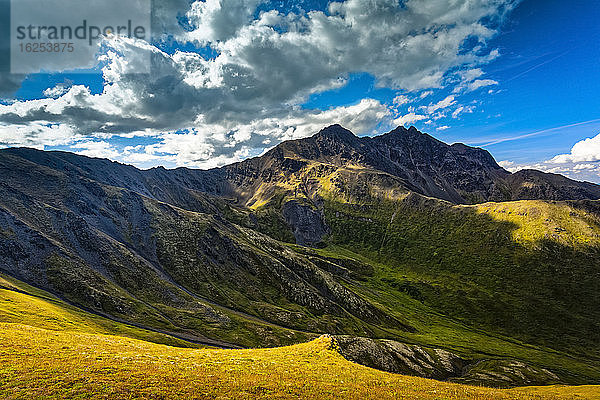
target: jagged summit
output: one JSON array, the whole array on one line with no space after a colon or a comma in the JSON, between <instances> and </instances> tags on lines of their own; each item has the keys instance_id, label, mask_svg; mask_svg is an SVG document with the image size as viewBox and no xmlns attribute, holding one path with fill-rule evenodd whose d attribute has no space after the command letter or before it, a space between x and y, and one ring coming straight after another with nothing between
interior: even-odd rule
<instances>
[{"instance_id":1,"label":"jagged summit","mask_svg":"<svg viewBox=\"0 0 600 400\"><path fill-rule=\"evenodd\" d=\"M356 137L354 133L338 124L334 124L324 128L316 134L315 133L314 137L321 137L325 138L346 140L349 139L355 139Z\"/></svg>"}]
</instances>

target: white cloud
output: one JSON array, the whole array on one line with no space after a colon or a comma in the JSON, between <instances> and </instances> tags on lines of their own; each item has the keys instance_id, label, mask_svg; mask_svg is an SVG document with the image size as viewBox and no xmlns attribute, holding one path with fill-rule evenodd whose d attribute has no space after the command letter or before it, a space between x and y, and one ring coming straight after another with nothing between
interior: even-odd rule
<instances>
[{"instance_id":1,"label":"white cloud","mask_svg":"<svg viewBox=\"0 0 600 400\"><path fill-rule=\"evenodd\" d=\"M474 91L480 88L493 85L498 85L498 82L494 80L489 79L485 79L481 80L478 79L468 84L467 89L469 91Z\"/></svg>"},{"instance_id":2,"label":"white cloud","mask_svg":"<svg viewBox=\"0 0 600 400\"><path fill-rule=\"evenodd\" d=\"M495 85L500 84L496 81L491 79L477 79L484 75L483 69L479 68L471 69L460 71L456 74L461 78L459 84L454 88L453 93L471 92L483 87Z\"/></svg>"},{"instance_id":3,"label":"white cloud","mask_svg":"<svg viewBox=\"0 0 600 400\"><path fill-rule=\"evenodd\" d=\"M443 131L451 128L449 127L451 126L444 125L442 126L437 127L437 129L435 130L439 131Z\"/></svg>"},{"instance_id":4,"label":"white cloud","mask_svg":"<svg viewBox=\"0 0 600 400\"><path fill-rule=\"evenodd\" d=\"M456 104L455 96L453 95L449 95L444 99L435 104L431 104L425 108L430 114L442 109L444 109Z\"/></svg>"},{"instance_id":5,"label":"white cloud","mask_svg":"<svg viewBox=\"0 0 600 400\"><path fill-rule=\"evenodd\" d=\"M75 150L76 153L90 157L102 158L115 159L119 158L121 154L114 146L109 143L105 141L84 141L72 145L71 147Z\"/></svg>"},{"instance_id":6,"label":"white cloud","mask_svg":"<svg viewBox=\"0 0 600 400\"><path fill-rule=\"evenodd\" d=\"M484 74L482 70L479 68L474 68L476 69L472 69L461 71L459 73L460 77L462 78L462 82L470 82L480 77Z\"/></svg>"},{"instance_id":7,"label":"white cloud","mask_svg":"<svg viewBox=\"0 0 600 400\"><path fill-rule=\"evenodd\" d=\"M65 124L53 124L41 121L31 123L26 125L20 124L6 124L0 123L0 142L6 146L21 147L30 147L39 149L43 149L47 146L56 146L70 143L77 134L74 128Z\"/></svg>"},{"instance_id":8,"label":"white cloud","mask_svg":"<svg viewBox=\"0 0 600 400\"><path fill-rule=\"evenodd\" d=\"M393 124L398 126L402 126L409 125L421 120L427 119L427 116L418 114L413 113L415 112L411 112L407 114L393 120Z\"/></svg>"},{"instance_id":9,"label":"white cloud","mask_svg":"<svg viewBox=\"0 0 600 400\"><path fill-rule=\"evenodd\" d=\"M260 13L255 19L258 0L208 0L195 2L180 14L186 14L194 28L191 32L177 31L178 41L193 41L213 47L219 55L212 59L204 59L198 54L178 51L170 55L145 42L123 39L105 39L99 59L106 84L102 93L93 95L86 87L75 85L60 94L58 89L47 92L52 97L0 106L0 123L12 132L0 130L0 144L42 146L52 143L67 143L82 137L107 139L112 135L156 135L162 145L141 152L134 150L122 155L130 160L155 160L163 154L178 165L208 165L233 160L289 137L307 136L332 123L340 123L358 133L370 133L380 121L402 125L425 119L414 111L395 119L388 108L376 101L367 99L354 106L324 111L303 110L299 106L308 95L342 85L351 72L366 72L376 77L377 85L405 91L421 91L421 99L444 84L444 74L456 68L474 70L498 56L498 51L483 52L484 44L497 33L480 21L500 18L517 3L511 0L460 0L449 2L434 0L407 0L401 7L397 0L352 0L330 3L328 12L284 13L273 11ZM159 11L160 20L165 27L174 22L175 9L188 3L183 0L169 0ZM430 114L456 104L452 95L428 108ZM476 38L481 44L470 52L460 51L466 38ZM152 74L130 74L144 68L147 58L152 58ZM80 151L110 151L114 149L95 147ZM185 137L172 133L186 129ZM406 101L400 96L395 104ZM176 145L178 139L187 145Z\"/></svg>"},{"instance_id":10,"label":"white cloud","mask_svg":"<svg viewBox=\"0 0 600 400\"><path fill-rule=\"evenodd\" d=\"M49 88L43 91L43 95L47 97L56 98L61 96L68 92L69 88L70 87L63 84L59 84L52 88Z\"/></svg>"},{"instance_id":11,"label":"white cloud","mask_svg":"<svg viewBox=\"0 0 600 400\"><path fill-rule=\"evenodd\" d=\"M515 162L508 160L503 160L497 162L498 165L511 172L515 172L523 168L519 168L515 163Z\"/></svg>"},{"instance_id":12,"label":"white cloud","mask_svg":"<svg viewBox=\"0 0 600 400\"><path fill-rule=\"evenodd\" d=\"M393 104L397 106L403 105L408 103L412 101L410 99L408 96L404 95L397 95L393 100Z\"/></svg>"},{"instance_id":13,"label":"white cloud","mask_svg":"<svg viewBox=\"0 0 600 400\"><path fill-rule=\"evenodd\" d=\"M433 94L433 91L429 90L422 92L419 97L421 99L423 99Z\"/></svg>"},{"instance_id":14,"label":"white cloud","mask_svg":"<svg viewBox=\"0 0 600 400\"><path fill-rule=\"evenodd\" d=\"M186 15L194 28L187 36L193 40L197 40L203 44L206 44L219 41L225 41L234 38L237 32L252 21L252 15L261 0L207 0L205 1L194 1Z\"/></svg>"},{"instance_id":15,"label":"white cloud","mask_svg":"<svg viewBox=\"0 0 600 400\"><path fill-rule=\"evenodd\" d=\"M551 159L550 162L560 164L568 163L591 162L600 161L600 133L594 137L587 138L576 143L568 154L560 154Z\"/></svg>"},{"instance_id":16,"label":"white cloud","mask_svg":"<svg viewBox=\"0 0 600 400\"><path fill-rule=\"evenodd\" d=\"M457 119L461 114L466 113L473 113L473 112L475 108L474 106L459 106L453 111L452 116L453 119Z\"/></svg>"}]
</instances>

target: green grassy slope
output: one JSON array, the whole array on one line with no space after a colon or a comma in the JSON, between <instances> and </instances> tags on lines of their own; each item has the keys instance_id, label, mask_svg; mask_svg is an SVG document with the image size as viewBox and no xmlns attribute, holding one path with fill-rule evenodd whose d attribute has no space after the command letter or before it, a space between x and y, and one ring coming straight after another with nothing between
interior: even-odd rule
<instances>
[{"instance_id":1,"label":"green grassy slope","mask_svg":"<svg viewBox=\"0 0 600 400\"><path fill-rule=\"evenodd\" d=\"M522 201L518 202L472 206L454 206L416 196L411 196L399 202L382 202L359 206L329 201L326 211L332 230L331 243L361 254L380 265L375 281L459 319L492 328L496 327L502 332L550 346L575 350L600 341L600 302L596 294L600 289L600 234L599 216L571 204Z\"/></svg>"},{"instance_id":2,"label":"green grassy slope","mask_svg":"<svg viewBox=\"0 0 600 400\"><path fill-rule=\"evenodd\" d=\"M141 329L86 312L62 301L49 293L26 284L8 276L0 274L0 321L4 323L23 324L51 330L122 336L157 343L183 347L200 347L193 343L175 338L171 336Z\"/></svg>"},{"instance_id":3,"label":"green grassy slope","mask_svg":"<svg viewBox=\"0 0 600 400\"><path fill-rule=\"evenodd\" d=\"M597 376L600 357L600 301L597 295L600 289L600 221L597 202L559 202L525 201L502 203L489 203L473 206L457 206L416 195L410 195L401 200L375 200L360 204L344 201L330 195L325 205L326 218L332 230L326 249L312 251L324 257L354 259L374 267L371 275L354 288L388 308L402 314L417 331L417 335L398 333L409 341L438 345L445 342L448 348L458 350L462 347L479 353L502 354L560 368L572 369L577 358L591 376ZM500 337L512 344L497 342Z\"/></svg>"}]
</instances>

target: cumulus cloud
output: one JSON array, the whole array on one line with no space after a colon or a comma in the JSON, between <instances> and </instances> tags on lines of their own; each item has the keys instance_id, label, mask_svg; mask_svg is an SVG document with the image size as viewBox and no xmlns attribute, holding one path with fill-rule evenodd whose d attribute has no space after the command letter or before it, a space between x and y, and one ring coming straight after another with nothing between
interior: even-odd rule
<instances>
[{"instance_id":1,"label":"cumulus cloud","mask_svg":"<svg viewBox=\"0 0 600 400\"><path fill-rule=\"evenodd\" d=\"M519 169L521 169L516 166L515 162L508 160L500 160L502 161L498 161L497 164L507 170L512 171L510 172L515 172ZM515 167L517 168L515 171Z\"/></svg>"},{"instance_id":2,"label":"cumulus cloud","mask_svg":"<svg viewBox=\"0 0 600 400\"><path fill-rule=\"evenodd\" d=\"M263 0L208 0L204 1L195 1L186 15L190 24L195 28L187 34L188 38L198 41L203 44L226 41L235 37L239 30L245 26L251 23L254 10Z\"/></svg>"},{"instance_id":3,"label":"cumulus cloud","mask_svg":"<svg viewBox=\"0 0 600 400\"><path fill-rule=\"evenodd\" d=\"M600 133L594 137L587 138L578 142L574 145L569 153L557 155L548 160L536 163L528 164L520 164L510 161L502 161L498 163L511 172L515 172L522 169L536 169L546 172L562 174L574 179L592 181L590 182L600 183Z\"/></svg>"},{"instance_id":4,"label":"cumulus cloud","mask_svg":"<svg viewBox=\"0 0 600 400\"><path fill-rule=\"evenodd\" d=\"M121 153L116 149L116 147L105 141L84 141L82 142L76 143L70 146L74 149L74 152L80 154L91 157L115 159L120 157Z\"/></svg>"},{"instance_id":5,"label":"cumulus cloud","mask_svg":"<svg viewBox=\"0 0 600 400\"><path fill-rule=\"evenodd\" d=\"M26 124L8 124L0 123L0 144L13 147L30 147L44 150L45 146L54 146L69 143L77 136L76 131L73 127L66 124L55 124L37 121Z\"/></svg>"},{"instance_id":6,"label":"cumulus cloud","mask_svg":"<svg viewBox=\"0 0 600 400\"><path fill-rule=\"evenodd\" d=\"M563 164L568 163L591 162L595 162L600 161L600 133L594 137L585 139L576 143L568 154L561 154L556 156L550 160L552 163Z\"/></svg>"},{"instance_id":7,"label":"cumulus cloud","mask_svg":"<svg viewBox=\"0 0 600 400\"><path fill-rule=\"evenodd\" d=\"M486 43L497 32L485 22L500 19L517 4L512 0L459 0L451 2L435 0L407 0L401 5L395 0L350 0L330 3L326 12L319 11L282 13L274 10L257 13L258 0L211 0L190 2L173 0L164 2L156 13L161 26L171 28L179 41L195 42L215 49L216 57L207 59L196 53L179 51L169 54L146 42L122 38L105 38L98 57L105 83L102 93L94 94L81 85L48 90L46 99L14 102L0 107L0 144L42 146L57 143L80 143L81 136L93 139L78 149L92 155L116 150L100 144L112 135L150 135L158 140L154 147L120 152L121 159L157 162L163 158L178 165L211 166L245 157L257 149L263 149L287 138L307 136L332 123L341 123L359 134L370 133L381 123L404 125L427 118L412 111L396 119L388 107L375 100L365 99L356 105L323 111L303 109L299 106L309 95L343 85L350 72L365 72L375 77L378 85L406 92L421 91L422 98L431 89L443 87L445 74L456 68L466 68L472 85L479 85L477 68L498 56L498 51L483 52ZM426 108L430 114L445 109L457 103L453 95ZM186 16L190 29L184 30L171 26L177 14ZM147 59L152 59L152 74L133 74L143 69ZM463 44L468 39L480 43L472 49L465 51ZM400 95L395 102L396 106L407 103Z\"/></svg>"},{"instance_id":8,"label":"cumulus cloud","mask_svg":"<svg viewBox=\"0 0 600 400\"><path fill-rule=\"evenodd\" d=\"M61 84L59 84L54 87L50 88L47 89L43 91L43 95L47 97L57 98L63 95L69 91L69 85Z\"/></svg>"}]
</instances>

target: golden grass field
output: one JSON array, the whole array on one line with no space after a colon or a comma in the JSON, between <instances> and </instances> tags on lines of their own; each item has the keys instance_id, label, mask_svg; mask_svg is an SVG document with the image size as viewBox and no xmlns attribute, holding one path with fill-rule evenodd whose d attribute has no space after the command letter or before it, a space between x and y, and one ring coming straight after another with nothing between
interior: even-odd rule
<instances>
[{"instance_id":1,"label":"golden grass field","mask_svg":"<svg viewBox=\"0 0 600 400\"><path fill-rule=\"evenodd\" d=\"M227 399L424 399L600 399L600 386L554 387L533 387L505 390L475 387L383 372L349 362L340 355L331 339L324 336L308 343L272 349L226 350L201 348L193 349L154 343L148 341L180 345L184 342L107 320L84 312L66 304L47 293L7 277L0 276L0 398L7 399Z\"/></svg>"},{"instance_id":2,"label":"golden grass field","mask_svg":"<svg viewBox=\"0 0 600 400\"><path fill-rule=\"evenodd\" d=\"M241 350L199 349L184 349L116 336L49 330L19 324L1 323L0 328L0 397L8 399L38 399L83 398L128 399L146 398L155 399L286 399L291 398L320 399L600 399L600 388L591 386L573 387L522 388L507 390L474 387L388 373L372 369L347 361L337 352L331 339L325 336L308 343L280 348Z\"/></svg>"}]
</instances>

